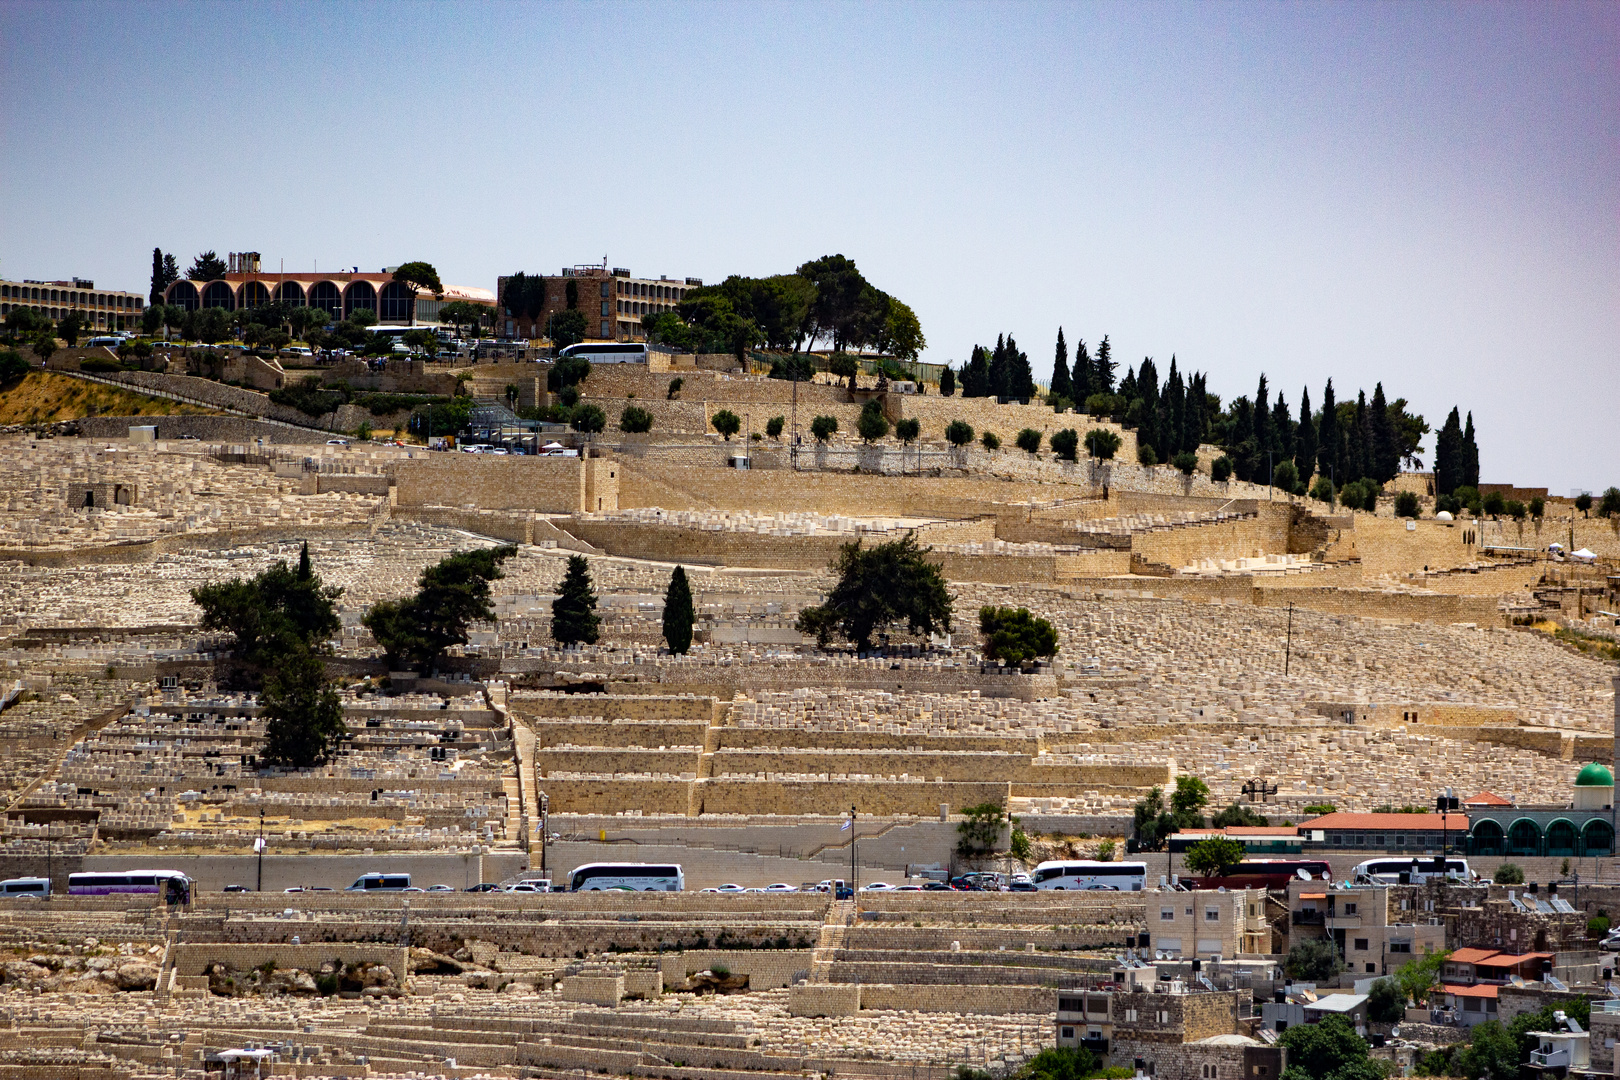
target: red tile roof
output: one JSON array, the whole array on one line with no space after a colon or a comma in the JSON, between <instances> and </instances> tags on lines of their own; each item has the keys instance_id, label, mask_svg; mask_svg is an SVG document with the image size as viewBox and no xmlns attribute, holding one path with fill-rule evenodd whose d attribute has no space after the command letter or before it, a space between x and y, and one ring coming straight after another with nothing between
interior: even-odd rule
<instances>
[{"instance_id":1,"label":"red tile roof","mask_svg":"<svg viewBox=\"0 0 1620 1080\"><path fill-rule=\"evenodd\" d=\"M1460 948L1453 951L1447 958L1447 962L1476 964L1499 954L1494 950L1471 948Z\"/></svg>"},{"instance_id":2,"label":"red tile roof","mask_svg":"<svg viewBox=\"0 0 1620 1080\"><path fill-rule=\"evenodd\" d=\"M1494 999L1498 997L1499 986L1495 984L1483 984L1472 986L1466 986L1442 984L1441 991L1446 994L1461 998L1475 998Z\"/></svg>"},{"instance_id":3,"label":"red tile roof","mask_svg":"<svg viewBox=\"0 0 1620 1080\"><path fill-rule=\"evenodd\" d=\"M1488 791L1484 791L1461 801L1463 806L1489 806L1504 807L1516 805L1510 800Z\"/></svg>"},{"instance_id":4,"label":"red tile roof","mask_svg":"<svg viewBox=\"0 0 1620 1080\"><path fill-rule=\"evenodd\" d=\"M1554 959L1556 954L1544 952L1531 952L1523 954L1498 954L1494 955L1484 962L1486 966L1495 967L1504 967L1517 966L1531 961L1545 959Z\"/></svg>"},{"instance_id":5,"label":"red tile roof","mask_svg":"<svg viewBox=\"0 0 1620 1080\"><path fill-rule=\"evenodd\" d=\"M1466 832L1469 826L1467 815L1458 813L1450 814L1443 819L1440 814L1366 813L1336 812L1303 822L1297 828L1304 829L1377 830L1398 831L1440 831L1443 827L1453 832Z\"/></svg>"}]
</instances>

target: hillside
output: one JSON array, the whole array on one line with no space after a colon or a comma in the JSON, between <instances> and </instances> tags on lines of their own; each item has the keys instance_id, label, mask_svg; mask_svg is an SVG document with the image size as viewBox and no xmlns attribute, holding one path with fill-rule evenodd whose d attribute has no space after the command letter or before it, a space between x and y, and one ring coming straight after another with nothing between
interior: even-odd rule
<instances>
[{"instance_id":1,"label":"hillside","mask_svg":"<svg viewBox=\"0 0 1620 1080\"><path fill-rule=\"evenodd\" d=\"M19 381L0 386L0 424L41 423L82 418L94 415L213 415L213 410L113 388L51 372L32 371Z\"/></svg>"}]
</instances>

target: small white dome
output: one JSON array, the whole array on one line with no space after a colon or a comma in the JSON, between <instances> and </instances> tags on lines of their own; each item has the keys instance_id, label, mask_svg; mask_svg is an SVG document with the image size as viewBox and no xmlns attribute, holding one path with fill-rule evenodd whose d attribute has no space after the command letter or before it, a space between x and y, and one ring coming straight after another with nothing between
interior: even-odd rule
<instances>
[{"instance_id":1,"label":"small white dome","mask_svg":"<svg viewBox=\"0 0 1620 1080\"><path fill-rule=\"evenodd\" d=\"M1450 511L1440 510L1435 516L1437 521L1449 521L1453 520L1453 516Z\"/></svg>"}]
</instances>

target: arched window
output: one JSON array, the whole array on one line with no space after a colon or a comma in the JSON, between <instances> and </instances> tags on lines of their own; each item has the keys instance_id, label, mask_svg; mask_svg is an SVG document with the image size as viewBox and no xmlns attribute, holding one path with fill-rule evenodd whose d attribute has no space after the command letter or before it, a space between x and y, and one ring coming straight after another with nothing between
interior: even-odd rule
<instances>
[{"instance_id":1,"label":"arched window","mask_svg":"<svg viewBox=\"0 0 1620 1080\"><path fill-rule=\"evenodd\" d=\"M1520 819L1511 826L1508 835L1508 853L1513 855L1534 856L1540 854L1541 831L1534 821L1527 819Z\"/></svg>"},{"instance_id":2,"label":"arched window","mask_svg":"<svg viewBox=\"0 0 1620 1080\"><path fill-rule=\"evenodd\" d=\"M262 306L270 301L270 291L262 282L250 281L243 285L241 291L241 307L248 308Z\"/></svg>"},{"instance_id":3,"label":"arched window","mask_svg":"<svg viewBox=\"0 0 1620 1080\"><path fill-rule=\"evenodd\" d=\"M1584 854L1591 856L1612 854L1614 847L1614 831L1609 822L1599 819L1593 819L1587 823L1583 830Z\"/></svg>"},{"instance_id":4,"label":"arched window","mask_svg":"<svg viewBox=\"0 0 1620 1080\"><path fill-rule=\"evenodd\" d=\"M368 282L362 281L356 281L349 286L344 295L344 316L346 317L358 308L364 308L376 312L376 292Z\"/></svg>"},{"instance_id":5,"label":"arched window","mask_svg":"<svg viewBox=\"0 0 1620 1080\"><path fill-rule=\"evenodd\" d=\"M1505 836L1500 823L1489 819L1482 819L1475 822L1472 830L1470 847L1473 854L1482 855L1501 855L1504 848Z\"/></svg>"},{"instance_id":6,"label":"arched window","mask_svg":"<svg viewBox=\"0 0 1620 1080\"><path fill-rule=\"evenodd\" d=\"M301 285L295 282L284 282L278 286L275 295L276 300L295 306L303 306L305 302L305 293Z\"/></svg>"},{"instance_id":7,"label":"arched window","mask_svg":"<svg viewBox=\"0 0 1620 1080\"><path fill-rule=\"evenodd\" d=\"M1548 826L1545 836L1546 842L1546 855L1551 856L1571 856L1577 854L1577 831L1572 822L1566 819L1557 819Z\"/></svg>"},{"instance_id":8,"label":"arched window","mask_svg":"<svg viewBox=\"0 0 1620 1080\"><path fill-rule=\"evenodd\" d=\"M201 296L201 307L206 308L223 308L227 310L234 310L235 304L235 298L234 293L229 284L223 281L215 281L208 284L203 290Z\"/></svg>"},{"instance_id":9,"label":"arched window","mask_svg":"<svg viewBox=\"0 0 1620 1080\"><path fill-rule=\"evenodd\" d=\"M326 311L335 319L343 318L343 298L338 286L330 281L323 281L314 285L309 292L309 305Z\"/></svg>"},{"instance_id":10,"label":"arched window","mask_svg":"<svg viewBox=\"0 0 1620 1080\"><path fill-rule=\"evenodd\" d=\"M201 305L197 288L189 281L177 281L169 288L167 303L190 311L196 309Z\"/></svg>"},{"instance_id":11,"label":"arched window","mask_svg":"<svg viewBox=\"0 0 1620 1080\"><path fill-rule=\"evenodd\" d=\"M407 286L399 282L388 282L381 291L379 299L379 320L386 322L408 322L413 320L414 296Z\"/></svg>"}]
</instances>

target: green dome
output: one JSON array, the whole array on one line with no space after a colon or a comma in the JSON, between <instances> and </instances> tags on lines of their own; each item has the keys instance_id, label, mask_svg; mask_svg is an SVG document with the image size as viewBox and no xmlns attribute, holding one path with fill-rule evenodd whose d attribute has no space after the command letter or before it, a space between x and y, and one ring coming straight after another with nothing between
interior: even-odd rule
<instances>
[{"instance_id":1,"label":"green dome","mask_svg":"<svg viewBox=\"0 0 1620 1080\"><path fill-rule=\"evenodd\" d=\"M1614 787L1614 779L1610 770L1602 764L1594 762L1586 765L1581 769L1575 781L1576 786Z\"/></svg>"}]
</instances>

